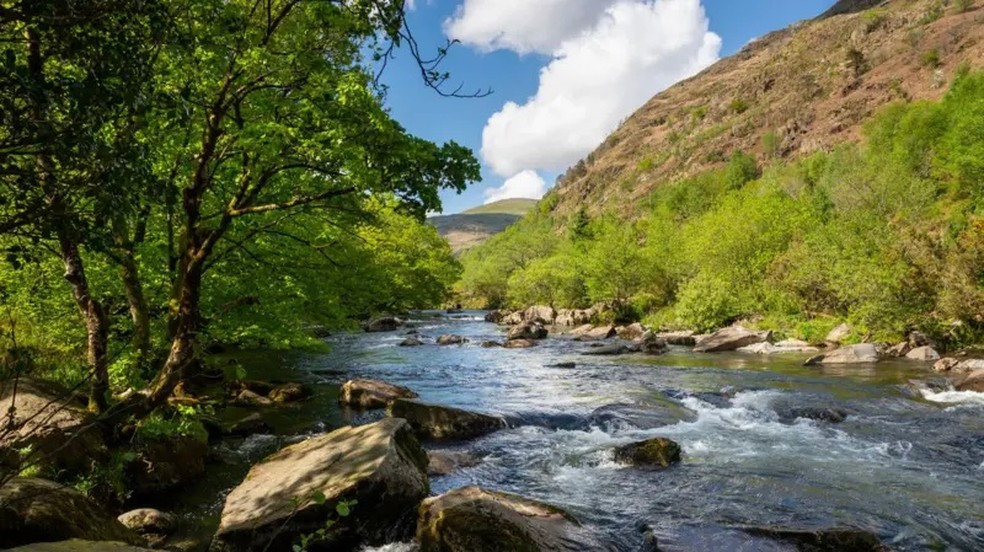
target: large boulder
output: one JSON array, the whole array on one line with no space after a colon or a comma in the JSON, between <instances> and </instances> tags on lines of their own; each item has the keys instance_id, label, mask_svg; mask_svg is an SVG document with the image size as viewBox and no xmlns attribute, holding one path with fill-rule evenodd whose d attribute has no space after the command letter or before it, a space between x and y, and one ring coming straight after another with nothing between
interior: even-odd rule
<instances>
[{"instance_id":1,"label":"large boulder","mask_svg":"<svg viewBox=\"0 0 984 552\"><path fill-rule=\"evenodd\" d=\"M666 468L681 461L681 447L675 442L666 438L660 437L633 443L615 449L614 457L616 462L640 466L660 468Z\"/></svg>"},{"instance_id":2,"label":"large boulder","mask_svg":"<svg viewBox=\"0 0 984 552\"><path fill-rule=\"evenodd\" d=\"M390 332L395 331L403 324L400 320L394 317L380 317L371 320L364 325L364 330L367 332Z\"/></svg>"},{"instance_id":3,"label":"large boulder","mask_svg":"<svg viewBox=\"0 0 984 552\"><path fill-rule=\"evenodd\" d=\"M682 331L661 332L656 335L671 345L688 346L692 347L696 345L696 341L695 332L688 330Z\"/></svg>"},{"instance_id":4,"label":"large boulder","mask_svg":"<svg viewBox=\"0 0 984 552\"><path fill-rule=\"evenodd\" d=\"M389 416L406 419L417 435L423 438L438 440L449 439L453 440L473 438L505 428L505 421L501 418L446 406L427 403L418 400L398 399L388 407Z\"/></svg>"},{"instance_id":5,"label":"large boulder","mask_svg":"<svg viewBox=\"0 0 984 552\"><path fill-rule=\"evenodd\" d=\"M647 329L642 324L637 322L626 326L621 326L616 329L617 336L621 339L628 341L634 341L639 340L647 333Z\"/></svg>"},{"instance_id":6,"label":"large boulder","mask_svg":"<svg viewBox=\"0 0 984 552\"><path fill-rule=\"evenodd\" d=\"M965 359L961 360L951 357L947 357L936 362L933 367L934 371L940 372L969 373L975 370L984 369L984 359Z\"/></svg>"},{"instance_id":7,"label":"large boulder","mask_svg":"<svg viewBox=\"0 0 984 552\"><path fill-rule=\"evenodd\" d=\"M207 442L190 435L176 435L162 440L148 440L137 445L135 460L127 464L126 471L130 488L136 495L150 495L181 487L205 474L205 459L208 452Z\"/></svg>"},{"instance_id":8,"label":"large boulder","mask_svg":"<svg viewBox=\"0 0 984 552\"><path fill-rule=\"evenodd\" d=\"M421 552L567 552L600 551L611 549L584 528L570 514L554 506L519 496L471 486L451 491L440 496L426 499L420 506L417 530L417 537Z\"/></svg>"},{"instance_id":9,"label":"large boulder","mask_svg":"<svg viewBox=\"0 0 984 552\"><path fill-rule=\"evenodd\" d=\"M484 317L484 321L497 324L503 321L510 313L510 311L501 309L489 311Z\"/></svg>"},{"instance_id":10,"label":"large boulder","mask_svg":"<svg viewBox=\"0 0 984 552\"><path fill-rule=\"evenodd\" d=\"M22 379L17 382L16 393L12 382L0 387L0 412L6 422L12 414L14 431L0 433L0 468L7 467L17 470L21 459L18 450L31 450L29 461L37 465L71 473L87 471L91 465L109 459L109 452L97 427L91 423L90 415L64 390L34 380Z\"/></svg>"},{"instance_id":11,"label":"large boulder","mask_svg":"<svg viewBox=\"0 0 984 552\"><path fill-rule=\"evenodd\" d=\"M874 344L866 343L837 348L829 352L812 358L807 361L806 365L821 364L827 365L832 364L858 364L873 363L878 361L880 357L877 347Z\"/></svg>"},{"instance_id":12,"label":"large boulder","mask_svg":"<svg viewBox=\"0 0 984 552\"><path fill-rule=\"evenodd\" d=\"M547 325L553 324L558 313L551 306L530 306L524 313L524 321L530 323L535 323Z\"/></svg>"},{"instance_id":13,"label":"large boulder","mask_svg":"<svg viewBox=\"0 0 984 552\"><path fill-rule=\"evenodd\" d=\"M506 316L502 319L500 323L506 325L514 325L521 324L524 320L524 311L515 311Z\"/></svg>"},{"instance_id":14,"label":"large boulder","mask_svg":"<svg viewBox=\"0 0 984 552\"><path fill-rule=\"evenodd\" d=\"M632 344L642 353L653 355L660 355L668 352L668 345L666 341L661 338L655 333L651 331L646 331L637 339Z\"/></svg>"},{"instance_id":15,"label":"large boulder","mask_svg":"<svg viewBox=\"0 0 984 552\"><path fill-rule=\"evenodd\" d=\"M716 352L731 351L754 344L768 341L770 334L769 332L750 331L739 325L729 327L720 329L715 332L696 341L695 352Z\"/></svg>"},{"instance_id":16,"label":"large boulder","mask_svg":"<svg viewBox=\"0 0 984 552\"><path fill-rule=\"evenodd\" d=\"M129 544L142 544L140 537L128 529L93 500L73 489L48 480L16 477L0 486L0 545L10 547L39 542L51 542L72 539L82 539L96 541L117 541Z\"/></svg>"},{"instance_id":17,"label":"large boulder","mask_svg":"<svg viewBox=\"0 0 984 552\"><path fill-rule=\"evenodd\" d=\"M366 379L353 379L344 383L340 389L339 402L346 405L367 409L380 408L385 408L394 401L401 398L415 399L419 396L408 388L383 381Z\"/></svg>"},{"instance_id":18,"label":"large boulder","mask_svg":"<svg viewBox=\"0 0 984 552\"><path fill-rule=\"evenodd\" d=\"M984 393L984 369L977 369L966 376L955 385L956 390L961 391L969 391L981 393Z\"/></svg>"},{"instance_id":19,"label":"large boulder","mask_svg":"<svg viewBox=\"0 0 984 552\"><path fill-rule=\"evenodd\" d=\"M152 508L141 508L123 513L117 518L124 526L140 535L153 545L158 546L174 531L176 524L173 516Z\"/></svg>"},{"instance_id":20,"label":"large boulder","mask_svg":"<svg viewBox=\"0 0 984 552\"><path fill-rule=\"evenodd\" d=\"M8 549L7 552L151 552L152 549L133 546L120 542L111 542L74 539L56 542L47 542L35 543Z\"/></svg>"},{"instance_id":21,"label":"large boulder","mask_svg":"<svg viewBox=\"0 0 984 552\"><path fill-rule=\"evenodd\" d=\"M571 335L582 340L603 340L616 336L616 328L612 325L605 325L603 326L582 326L577 328L571 332Z\"/></svg>"},{"instance_id":22,"label":"large boulder","mask_svg":"<svg viewBox=\"0 0 984 552\"><path fill-rule=\"evenodd\" d=\"M507 340L522 339L532 339L534 340L547 338L548 334L548 330L539 322L530 322L512 327L507 334Z\"/></svg>"},{"instance_id":23,"label":"large boulder","mask_svg":"<svg viewBox=\"0 0 984 552\"><path fill-rule=\"evenodd\" d=\"M465 344L468 340L463 337L458 335L449 334L441 335L437 340L437 344L442 346L457 345Z\"/></svg>"},{"instance_id":24,"label":"large boulder","mask_svg":"<svg viewBox=\"0 0 984 552\"><path fill-rule=\"evenodd\" d=\"M920 346L913 349L906 354L904 358L925 362L933 362L940 359L940 355L931 346Z\"/></svg>"},{"instance_id":25,"label":"large boulder","mask_svg":"<svg viewBox=\"0 0 984 552\"><path fill-rule=\"evenodd\" d=\"M347 427L286 447L253 467L242 483L227 495L212 550L229 552L275 550L290 550L300 537L323 528L328 518L336 521L318 544L319 549L348 551L366 545L376 546L407 538L412 530L413 513L417 505L428 493L427 458L405 420L388 418L370 425ZM339 503L353 503L349 516L341 517L335 513Z\"/></svg>"},{"instance_id":26,"label":"large boulder","mask_svg":"<svg viewBox=\"0 0 984 552\"><path fill-rule=\"evenodd\" d=\"M884 546L876 536L869 532L851 528L840 528L816 530L807 530L765 527L747 527L743 530L752 535L764 537L791 544L796 550L812 552L889 552L889 548Z\"/></svg>"}]
</instances>

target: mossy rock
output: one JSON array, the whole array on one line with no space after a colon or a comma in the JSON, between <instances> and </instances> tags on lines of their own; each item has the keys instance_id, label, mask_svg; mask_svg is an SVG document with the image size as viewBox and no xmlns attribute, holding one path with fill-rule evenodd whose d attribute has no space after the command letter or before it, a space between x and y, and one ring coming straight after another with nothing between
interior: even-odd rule
<instances>
[{"instance_id":1,"label":"mossy rock","mask_svg":"<svg viewBox=\"0 0 984 552\"><path fill-rule=\"evenodd\" d=\"M681 447L675 441L660 437L640 442L633 443L618 448L615 452L615 461L619 463L661 468L666 468L681 461Z\"/></svg>"}]
</instances>

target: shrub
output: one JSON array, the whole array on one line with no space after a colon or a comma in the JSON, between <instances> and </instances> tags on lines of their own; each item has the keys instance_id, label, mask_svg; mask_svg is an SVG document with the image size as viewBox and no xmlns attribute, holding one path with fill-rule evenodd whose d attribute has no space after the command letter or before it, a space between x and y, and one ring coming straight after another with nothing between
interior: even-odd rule
<instances>
[{"instance_id":1,"label":"shrub","mask_svg":"<svg viewBox=\"0 0 984 552\"><path fill-rule=\"evenodd\" d=\"M975 0L953 0L953 4L954 10L958 13L962 13L970 10L975 4Z\"/></svg>"},{"instance_id":2,"label":"shrub","mask_svg":"<svg viewBox=\"0 0 984 552\"><path fill-rule=\"evenodd\" d=\"M725 325L739 317L742 311L738 301L735 297L730 285L725 279L704 272L684 284L680 290L675 312L678 323L682 326L700 332L708 332Z\"/></svg>"},{"instance_id":3,"label":"shrub","mask_svg":"<svg viewBox=\"0 0 984 552\"><path fill-rule=\"evenodd\" d=\"M749 109L748 103L744 100L740 98L736 98L732 100L729 108L733 113L737 114L741 114L745 112Z\"/></svg>"},{"instance_id":4,"label":"shrub","mask_svg":"<svg viewBox=\"0 0 984 552\"><path fill-rule=\"evenodd\" d=\"M933 69L939 68L941 64L941 60L940 55L938 49L932 49L925 52L922 56L922 60L923 64Z\"/></svg>"}]
</instances>

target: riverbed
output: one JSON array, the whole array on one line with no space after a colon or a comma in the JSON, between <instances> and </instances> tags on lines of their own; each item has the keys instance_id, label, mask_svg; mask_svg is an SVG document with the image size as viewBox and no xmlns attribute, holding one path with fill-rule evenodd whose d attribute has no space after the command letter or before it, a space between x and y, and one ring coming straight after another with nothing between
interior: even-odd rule
<instances>
[{"instance_id":1,"label":"riverbed","mask_svg":"<svg viewBox=\"0 0 984 552\"><path fill-rule=\"evenodd\" d=\"M699 354L675 346L664 356L584 357L588 344L553 336L532 349L481 348L482 341L504 339L504 329L483 321L481 311L442 316L426 312L412 324L428 341L423 347L399 348L407 330L381 334L345 333L326 338L330 352L257 355L228 360L244 363L250 378L305 381L315 387L316 397L297 406L263 413L274 432L219 444L205 480L162 506L179 512L188 538L206 539L216 526L224 494L242 479L248 466L284 444L350 423L365 423L380 414L346 411L337 405L338 384L355 377L380 379L412 388L425 400L504 416L510 428L473 441L426 447L470 451L483 459L481 464L431 481L434 494L469 484L522 494L562 506L621 551L638 551L646 531L656 536L663 551L793 550L788 545L749 536L741 527L770 526L801 529L854 527L872 531L892 550L984 550L984 394L912 392L907 382L937 377L924 362L885 362L869 366L803 367L805 355ZM670 437L683 447L683 463L668 470L649 471L618 465L611 460L615 446L656 436ZM840 423L800 417L805 410L842 412L848 416ZM432 339L452 332L471 340L463 346L438 347ZM386 550L412 550L396 542ZM550 367L573 361L575 368ZM229 419L246 412L224 412Z\"/></svg>"}]
</instances>

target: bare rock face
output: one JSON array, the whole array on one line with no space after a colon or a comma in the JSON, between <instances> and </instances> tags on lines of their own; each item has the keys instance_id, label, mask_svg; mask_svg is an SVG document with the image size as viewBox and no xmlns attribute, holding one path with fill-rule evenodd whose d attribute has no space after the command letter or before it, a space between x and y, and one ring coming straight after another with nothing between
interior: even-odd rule
<instances>
[{"instance_id":1,"label":"bare rock face","mask_svg":"<svg viewBox=\"0 0 984 552\"><path fill-rule=\"evenodd\" d=\"M698 340L694 349L695 352L716 352L731 351L754 344L768 341L770 336L768 332L750 331L741 326L737 325L720 329L713 333Z\"/></svg>"},{"instance_id":2,"label":"bare rock face","mask_svg":"<svg viewBox=\"0 0 984 552\"><path fill-rule=\"evenodd\" d=\"M108 459L109 453L102 436L97 427L90 424L90 415L63 390L52 388L43 383L21 378L15 391L13 384L4 385L0 390L0 411L5 416L12 411L16 429L0 437L0 467L6 466L17 469L17 450L30 448L45 465L61 471L75 472L88 470L92 463Z\"/></svg>"},{"instance_id":3,"label":"bare rock face","mask_svg":"<svg viewBox=\"0 0 984 552\"><path fill-rule=\"evenodd\" d=\"M220 523L211 550L228 552L272 550L290 550L299 537L323 528L326 519L337 519L319 546L328 550L350 551L364 545L377 546L408 537L412 529L412 518L416 506L428 493L427 458L405 420L388 418L369 425L343 428L285 448L253 467L243 482L227 496ZM340 517L335 513L338 503L356 501L348 516Z\"/></svg>"},{"instance_id":4,"label":"bare rock face","mask_svg":"<svg viewBox=\"0 0 984 552\"><path fill-rule=\"evenodd\" d=\"M415 399L419 396L408 388L377 380L363 379L353 379L343 384L340 391L339 402L346 405L368 409L385 408L394 401L401 398Z\"/></svg>"},{"instance_id":5,"label":"bare rock face","mask_svg":"<svg viewBox=\"0 0 984 552\"><path fill-rule=\"evenodd\" d=\"M7 482L0 489L0 534L3 538L2 545L11 547L32 543L79 539L98 541L116 541L134 545L141 544L142 539L126 527L94 501L71 488L43 479L17 477Z\"/></svg>"},{"instance_id":6,"label":"bare rock face","mask_svg":"<svg viewBox=\"0 0 984 552\"><path fill-rule=\"evenodd\" d=\"M681 461L681 447L675 441L660 437L640 442L633 443L615 449L615 461L621 463L647 467L664 468Z\"/></svg>"},{"instance_id":7,"label":"bare rock face","mask_svg":"<svg viewBox=\"0 0 984 552\"><path fill-rule=\"evenodd\" d=\"M388 413L391 417L405 419L419 437L436 440L448 439L453 440L473 438L505 428L505 423L502 418L463 410L456 408L406 399L398 399L389 406Z\"/></svg>"},{"instance_id":8,"label":"bare rock face","mask_svg":"<svg viewBox=\"0 0 984 552\"><path fill-rule=\"evenodd\" d=\"M570 514L554 506L519 496L472 486L454 490L440 496L426 499L419 508L417 536L421 552L576 552L603 551L611 549L581 526Z\"/></svg>"},{"instance_id":9,"label":"bare rock face","mask_svg":"<svg viewBox=\"0 0 984 552\"><path fill-rule=\"evenodd\" d=\"M811 359L807 361L807 365L816 364L862 364L878 362L880 356L876 346L869 343L863 343L839 348Z\"/></svg>"}]
</instances>

